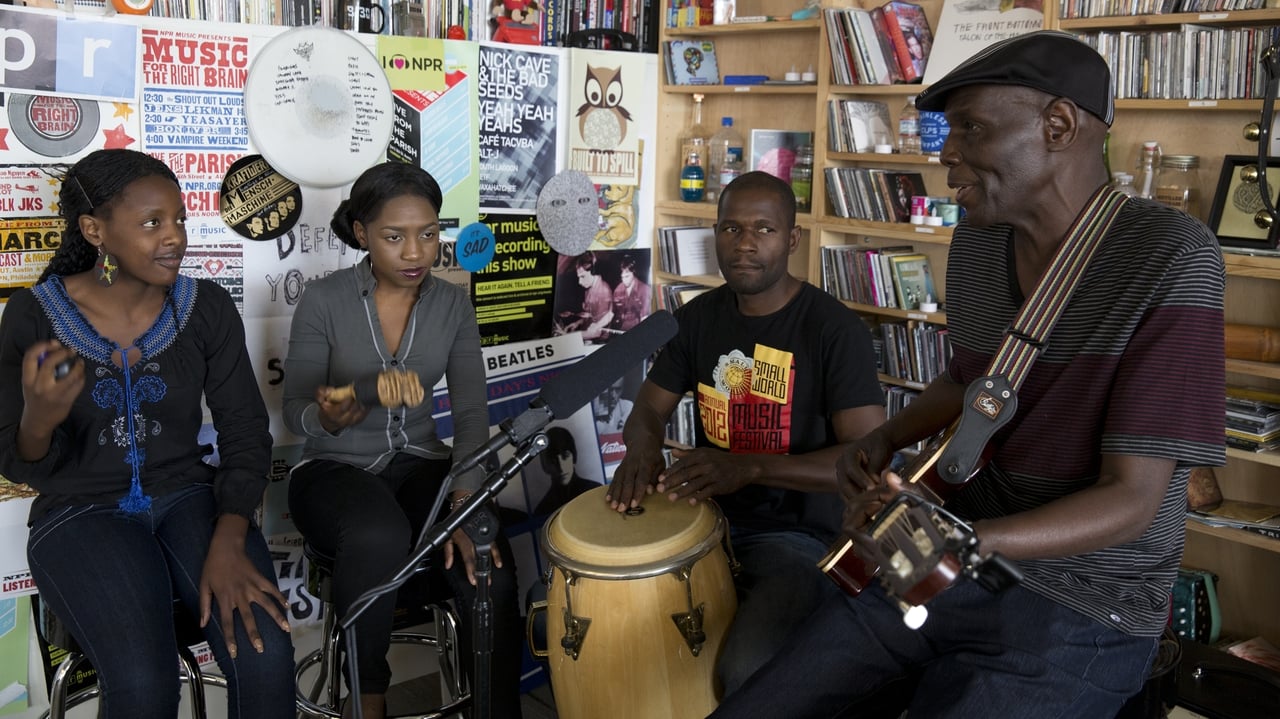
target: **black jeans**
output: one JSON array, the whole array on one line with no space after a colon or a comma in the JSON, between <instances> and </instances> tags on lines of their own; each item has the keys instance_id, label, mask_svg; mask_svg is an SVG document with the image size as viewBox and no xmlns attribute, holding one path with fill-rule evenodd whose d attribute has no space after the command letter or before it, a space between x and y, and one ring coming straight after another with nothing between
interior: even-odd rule
<instances>
[{"instance_id":1,"label":"black jeans","mask_svg":"<svg viewBox=\"0 0 1280 719\"><path fill-rule=\"evenodd\" d=\"M336 616L343 617L358 596L387 579L404 564L452 462L448 460L432 460L400 454L378 475L332 460L312 460L295 468L290 478L289 505L294 522L309 543L335 559L333 585ZM502 555L503 567L494 569L489 589L493 608L494 641L491 667L493 716L520 717L519 691L523 630L520 615L514 562L508 541L501 535L495 544ZM393 621L395 596L378 599L356 622L358 665L362 693L384 693L390 684L391 672L386 658ZM468 582L463 562L456 556L452 568L444 571L442 552L431 557L432 571L442 573L456 601L462 625L459 639L463 657L471 657L472 606L476 589ZM470 676L473 665L468 660L463 667Z\"/></svg>"}]
</instances>

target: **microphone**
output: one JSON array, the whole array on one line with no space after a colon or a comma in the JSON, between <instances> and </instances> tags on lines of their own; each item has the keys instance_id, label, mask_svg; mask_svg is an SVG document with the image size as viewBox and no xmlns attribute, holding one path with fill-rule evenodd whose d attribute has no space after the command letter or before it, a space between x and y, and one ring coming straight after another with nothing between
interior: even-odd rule
<instances>
[{"instance_id":1,"label":"microphone","mask_svg":"<svg viewBox=\"0 0 1280 719\"><path fill-rule=\"evenodd\" d=\"M554 419L565 419L588 403L634 366L661 348L676 334L679 324L670 312L661 310L652 314L630 330L615 337L599 349L544 383L529 408L517 417L501 422L499 431L482 446L455 465L454 474L459 475L479 465L489 456L508 444L520 447Z\"/></svg>"}]
</instances>

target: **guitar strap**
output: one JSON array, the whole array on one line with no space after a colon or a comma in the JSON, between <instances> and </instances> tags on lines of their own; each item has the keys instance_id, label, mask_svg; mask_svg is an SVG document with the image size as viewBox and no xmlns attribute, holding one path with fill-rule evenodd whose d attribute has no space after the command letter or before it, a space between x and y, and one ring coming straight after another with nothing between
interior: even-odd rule
<instances>
[{"instance_id":1,"label":"guitar strap","mask_svg":"<svg viewBox=\"0 0 1280 719\"><path fill-rule=\"evenodd\" d=\"M1016 411L1018 389L1025 379L1098 247L1128 197L1104 185L1091 198L1082 212L1077 217L1030 297L1025 302L1009 328L1000 347L991 360L985 376L974 380L966 389L963 408L954 434L940 456L936 467L938 475L949 484L962 484L969 478L983 449L996 431L1010 420Z\"/></svg>"}]
</instances>

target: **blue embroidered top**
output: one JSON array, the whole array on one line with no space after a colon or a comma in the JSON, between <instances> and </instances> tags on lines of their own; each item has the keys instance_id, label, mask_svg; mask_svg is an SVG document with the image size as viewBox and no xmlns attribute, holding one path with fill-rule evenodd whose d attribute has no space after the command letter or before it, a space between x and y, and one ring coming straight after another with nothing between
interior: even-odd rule
<instances>
[{"instance_id":1,"label":"blue embroidered top","mask_svg":"<svg viewBox=\"0 0 1280 719\"><path fill-rule=\"evenodd\" d=\"M0 475L41 492L32 507L31 520L61 506L120 502L124 510L144 511L146 496L159 496L194 482L213 483L220 512L252 517L267 483L271 443L267 414L245 346L243 323L228 292L213 282L180 276L170 292L169 301L150 329L133 342L142 358L123 370L111 359L124 349L99 335L69 298L59 277L55 276L31 289L14 292L0 320ZM86 382L67 419L58 428L45 458L26 463L16 456L16 436L24 405L21 382L22 358L30 344L55 337L85 359ZM208 406L218 435L219 465L216 469L204 461L214 448L197 440L203 421L202 396Z\"/></svg>"}]
</instances>

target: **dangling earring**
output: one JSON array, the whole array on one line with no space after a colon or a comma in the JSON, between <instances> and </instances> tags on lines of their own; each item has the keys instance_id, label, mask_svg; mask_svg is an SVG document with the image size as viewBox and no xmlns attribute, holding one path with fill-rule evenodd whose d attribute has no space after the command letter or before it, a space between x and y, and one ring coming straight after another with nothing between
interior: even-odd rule
<instances>
[{"instance_id":1,"label":"dangling earring","mask_svg":"<svg viewBox=\"0 0 1280 719\"><path fill-rule=\"evenodd\" d=\"M118 266L110 255L100 245L98 258L95 267L98 282L105 287L109 287L114 283Z\"/></svg>"}]
</instances>

